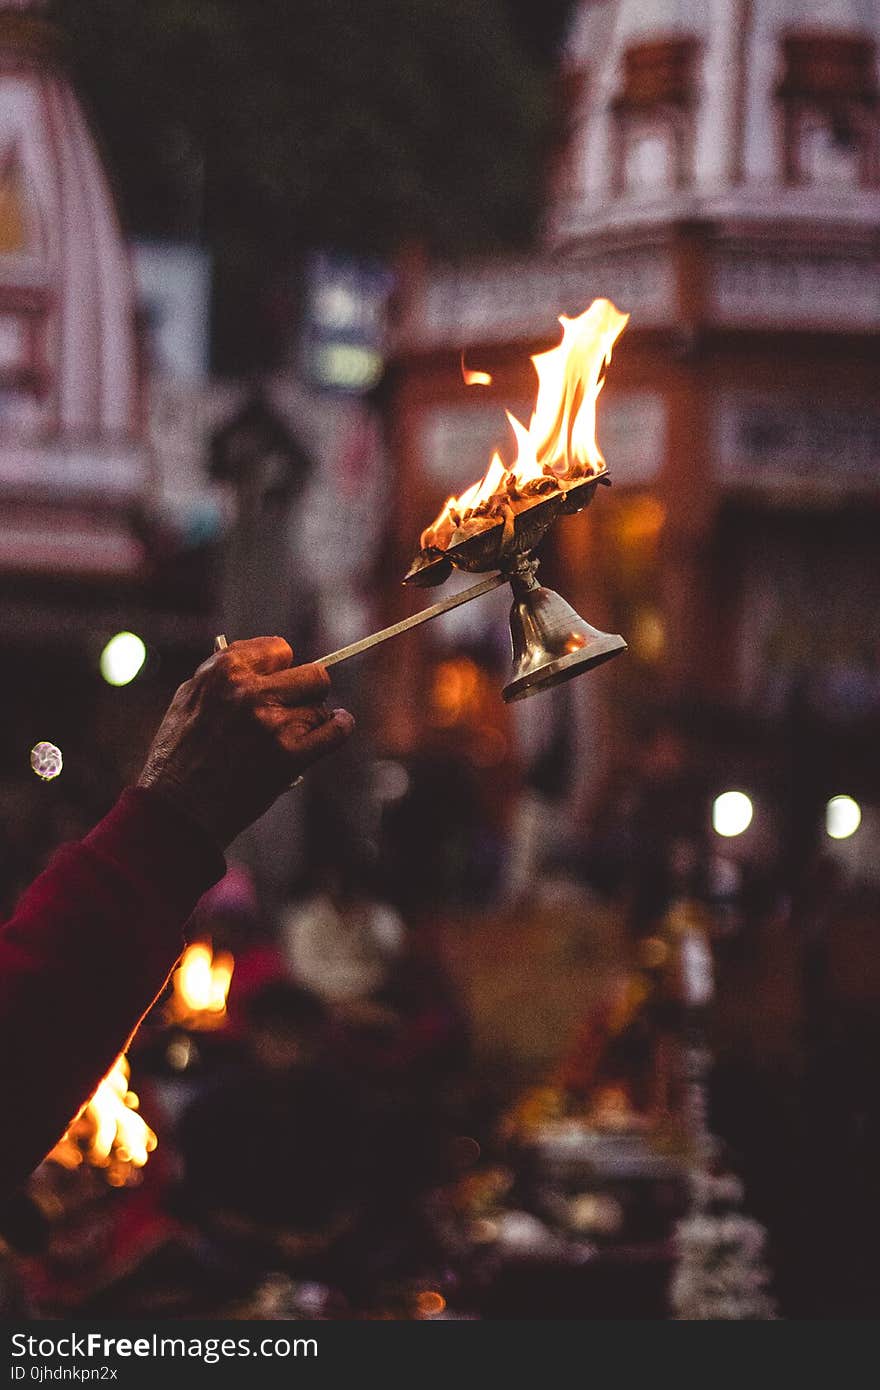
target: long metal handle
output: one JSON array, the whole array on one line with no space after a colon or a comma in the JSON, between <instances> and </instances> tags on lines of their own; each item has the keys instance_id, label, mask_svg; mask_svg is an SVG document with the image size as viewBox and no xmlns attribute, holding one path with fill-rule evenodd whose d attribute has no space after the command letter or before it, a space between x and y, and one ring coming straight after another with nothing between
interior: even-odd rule
<instances>
[{"instance_id":1,"label":"long metal handle","mask_svg":"<svg viewBox=\"0 0 880 1390\"><path fill-rule=\"evenodd\" d=\"M332 666L372 648L377 645L497 588L509 578L499 573L465 590L459 592L415 614L318 659L316 663L325 666ZM226 649L228 643L225 634L218 634L214 640L214 653Z\"/></svg>"},{"instance_id":2,"label":"long metal handle","mask_svg":"<svg viewBox=\"0 0 880 1390\"><path fill-rule=\"evenodd\" d=\"M478 584L451 596L403 620L317 659L317 665L332 666L361 653L383 642L495 589L507 581L507 577L500 573L491 576Z\"/></svg>"}]
</instances>

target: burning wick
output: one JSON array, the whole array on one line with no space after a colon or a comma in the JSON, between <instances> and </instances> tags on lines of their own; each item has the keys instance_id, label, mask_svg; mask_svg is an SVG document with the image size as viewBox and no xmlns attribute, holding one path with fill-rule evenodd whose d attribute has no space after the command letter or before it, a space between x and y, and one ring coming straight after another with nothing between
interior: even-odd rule
<instances>
[{"instance_id":1,"label":"burning wick","mask_svg":"<svg viewBox=\"0 0 880 1390\"><path fill-rule=\"evenodd\" d=\"M39 742L32 749L30 753L30 765L35 774L43 781L51 781L61 773L63 766L63 758L60 748L49 742Z\"/></svg>"}]
</instances>

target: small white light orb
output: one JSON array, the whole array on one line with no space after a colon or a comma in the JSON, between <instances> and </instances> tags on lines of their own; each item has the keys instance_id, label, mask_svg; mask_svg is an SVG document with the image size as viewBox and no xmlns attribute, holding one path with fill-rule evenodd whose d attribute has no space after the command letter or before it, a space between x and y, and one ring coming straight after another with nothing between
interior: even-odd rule
<instances>
[{"instance_id":1,"label":"small white light orb","mask_svg":"<svg viewBox=\"0 0 880 1390\"><path fill-rule=\"evenodd\" d=\"M118 633L108 641L101 654L100 661L101 673L106 682L117 687L127 685L135 678L142 667L146 658L146 647L140 637L128 631Z\"/></svg>"},{"instance_id":2,"label":"small white light orb","mask_svg":"<svg viewBox=\"0 0 880 1390\"><path fill-rule=\"evenodd\" d=\"M713 829L720 835L730 838L742 834L749 826L753 817L753 805L749 797L744 792L732 790L720 794L713 803L712 818Z\"/></svg>"},{"instance_id":3,"label":"small white light orb","mask_svg":"<svg viewBox=\"0 0 880 1390\"><path fill-rule=\"evenodd\" d=\"M63 766L63 760L61 750L51 742L39 742L32 749L30 755L30 763L33 771L42 781L51 781L61 773Z\"/></svg>"},{"instance_id":4,"label":"small white light orb","mask_svg":"<svg viewBox=\"0 0 880 1390\"><path fill-rule=\"evenodd\" d=\"M845 839L853 835L859 827L862 817L861 808L854 799L846 795L838 795L831 798L826 805L825 825L828 836L837 840Z\"/></svg>"}]
</instances>

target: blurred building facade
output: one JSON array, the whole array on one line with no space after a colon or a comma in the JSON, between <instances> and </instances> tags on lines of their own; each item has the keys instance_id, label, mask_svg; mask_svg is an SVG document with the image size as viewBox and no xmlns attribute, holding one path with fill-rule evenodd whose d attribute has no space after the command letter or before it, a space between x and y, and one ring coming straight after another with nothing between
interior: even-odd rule
<instances>
[{"instance_id":1,"label":"blurred building facade","mask_svg":"<svg viewBox=\"0 0 880 1390\"><path fill-rule=\"evenodd\" d=\"M879 14L871 0L717 0L700 8L672 0L588 0L574 14L560 69L560 137L550 179L544 249L532 259L452 266L412 265L402 300L395 383L396 444L402 479L398 522L403 570L423 526L444 499L481 475L494 447L505 438L502 404L526 420L536 388L529 355L557 341L556 315L579 313L598 295L632 315L614 353L598 408L598 436L614 486L583 516L562 523L548 545L543 571L594 624L625 634L630 653L573 685L576 707L588 707L575 756L593 762L613 753L616 736L648 706L721 710L750 731L730 748L733 771L753 775L743 757L779 763L779 744L754 737L756 729L790 727L793 703L816 714L864 795L875 795L878 769L866 733L880 714L880 662L875 623L880 597L872 534L880 495L880 433L875 346L880 313ZM459 364L463 348L469 365L493 373L490 388L465 388ZM417 681L414 665L400 658L402 682ZM418 719L398 736L418 739ZM475 631L483 619L464 608ZM430 708L408 698L408 710Z\"/></svg>"},{"instance_id":2,"label":"blurred building facade","mask_svg":"<svg viewBox=\"0 0 880 1390\"><path fill-rule=\"evenodd\" d=\"M125 522L126 510L146 501L154 481L146 438L142 364L139 358L131 267L104 169L76 98L61 68L59 39L40 15L41 6L20 2L0 8L0 139L2 143L2 363L3 383L0 476L6 516L0 549L4 571L68 571L115 575L130 573L139 563L139 549Z\"/></svg>"},{"instance_id":3,"label":"blurred building facade","mask_svg":"<svg viewBox=\"0 0 880 1390\"><path fill-rule=\"evenodd\" d=\"M278 373L249 380L218 379L212 372L210 343L212 264L208 248L195 242L138 241L129 234L97 133L78 93L62 36L41 0L0 0L0 526L0 650L20 673L6 700L5 721L10 731L3 757L13 783L32 781L26 757L32 742L48 736L64 748L66 789L85 779L95 796L80 796L87 819L135 769L172 690L206 655L217 630L232 638L283 631L303 656L331 650L372 627L371 572L384 527L384 456L375 407L366 397L382 365L372 343L388 287L385 273L319 258L309 269L304 339ZM288 883L298 820L290 798L266 822L250 855L269 865L262 877L280 894ZM147 644L147 673L123 696L104 687L97 662L103 646L118 630L134 630ZM53 673L63 669L67 696L60 701Z\"/></svg>"},{"instance_id":4,"label":"blurred building facade","mask_svg":"<svg viewBox=\"0 0 880 1390\"><path fill-rule=\"evenodd\" d=\"M63 36L38 0L0 3L0 587L0 662L10 675L4 691L0 781L4 902L11 902L58 841L85 832L137 770L172 689L210 649L221 533L233 500L227 485L209 480L205 466L207 433L226 405L225 394L208 376L209 262L199 246L136 245L127 234L101 146L76 89ZM107 641L118 631L135 631L147 645L146 676L122 693L103 680L98 661ZM30 771L29 749L46 737L63 750L64 775L51 784L39 784Z\"/></svg>"},{"instance_id":5,"label":"blurred building facade","mask_svg":"<svg viewBox=\"0 0 880 1390\"><path fill-rule=\"evenodd\" d=\"M0 5L0 297L2 305L0 483L4 520L0 541L0 568L6 592L1 634L14 641L109 637L120 617L137 615L150 637L184 643L193 636L191 592L171 604L162 565L199 540L196 524L215 532L224 504L222 489L209 487L202 464L211 407L207 386L208 267L198 247L134 246L124 231L110 174L66 66L63 36L45 16L41 0L10 0Z\"/></svg>"}]
</instances>

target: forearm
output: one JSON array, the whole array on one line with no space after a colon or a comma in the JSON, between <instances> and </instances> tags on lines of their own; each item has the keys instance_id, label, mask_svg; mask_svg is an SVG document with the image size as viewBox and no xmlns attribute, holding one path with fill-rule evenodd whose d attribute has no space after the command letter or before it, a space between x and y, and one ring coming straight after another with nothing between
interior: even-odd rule
<instances>
[{"instance_id":1,"label":"forearm","mask_svg":"<svg viewBox=\"0 0 880 1390\"><path fill-rule=\"evenodd\" d=\"M202 893L222 876L226 865L218 848L178 810L150 791L127 791L107 817L82 842L63 848L22 898L9 922L0 931L0 1193L25 1177L54 1144L128 1040L162 988L182 949L184 924Z\"/></svg>"}]
</instances>

